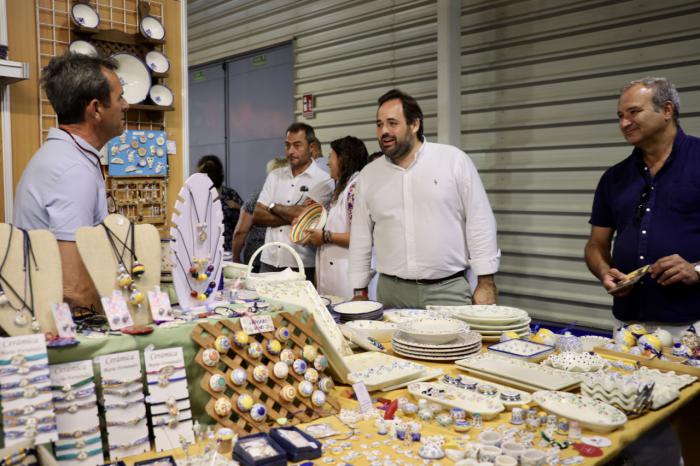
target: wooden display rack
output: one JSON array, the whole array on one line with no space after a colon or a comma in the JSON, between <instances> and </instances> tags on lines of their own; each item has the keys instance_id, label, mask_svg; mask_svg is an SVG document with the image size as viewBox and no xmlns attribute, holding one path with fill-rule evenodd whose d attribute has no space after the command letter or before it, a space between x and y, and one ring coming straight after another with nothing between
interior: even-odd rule
<instances>
[{"instance_id":1,"label":"wooden display rack","mask_svg":"<svg viewBox=\"0 0 700 466\"><path fill-rule=\"evenodd\" d=\"M318 418L337 413L340 407L339 402L327 394L326 404L320 408L313 405L310 399L297 396L291 403L282 399L280 395L281 388L287 384L295 386L304 379L304 375L298 375L290 368L288 376L283 381L273 376L273 365L280 360L279 356L270 354L264 344L265 339L275 338L274 331L250 335L251 341L257 341L263 345L263 356L259 359L251 358L247 352L247 347L239 348L233 345L227 354L222 354L220 363L213 368L203 364L202 354L205 348L214 348L214 341L217 336L224 335L231 337L242 328L238 319L234 320L225 319L217 322L199 323L192 332L192 338L201 347L194 361L205 369L205 375L201 382L201 387L212 396L206 405L206 411L219 425L233 429L240 435L269 431L277 418L287 418L291 424L306 423ZM283 344L283 348L292 348L300 358L301 349L306 345L313 345L317 350L321 349L320 343L313 331L313 317L303 312L284 312L272 317L276 329L285 325L290 331L290 340ZM262 422L254 421L247 412L239 411L236 404L237 394L249 393L256 402L264 403L268 412L267 420ZM223 396L231 398L232 412L229 417L222 417L216 414L214 408L217 399ZM226 379L227 389L221 393L214 392L209 386L209 380L212 374L222 374ZM229 375L232 370L240 367L247 371L247 382L242 386L236 386L230 380ZM256 382L252 374L255 367L261 364L266 365L270 374L267 383ZM221 370L222 364L226 369Z\"/></svg>"},{"instance_id":2,"label":"wooden display rack","mask_svg":"<svg viewBox=\"0 0 700 466\"><path fill-rule=\"evenodd\" d=\"M143 178L124 178L108 177L107 182L107 189L114 203L109 210L122 215L136 223L148 223L160 228L166 224L167 188L167 178L157 178L153 177ZM165 235L166 231L161 231L161 235Z\"/></svg>"}]
</instances>

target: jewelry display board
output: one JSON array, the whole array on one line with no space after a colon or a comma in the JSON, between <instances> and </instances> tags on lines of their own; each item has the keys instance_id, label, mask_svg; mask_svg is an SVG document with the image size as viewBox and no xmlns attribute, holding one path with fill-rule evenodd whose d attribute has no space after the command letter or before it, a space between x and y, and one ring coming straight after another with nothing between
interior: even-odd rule
<instances>
[{"instance_id":1,"label":"jewelry display board","mask_svg":"<svg viewBox=\"0 0 700 466\"><path fill-rule=\"evenodd\" d=\"M111 244L107 233L102 225L92 227L81 227L76 234L76 243L82 259L101 297L110 297L115 290L119 291L123 290L117 283L120 263ZM144 266L142 275L133 278L136 289L145 295L139 306L132 304L128 304L131 316L135 325L145 325L152 322L152 317L148 307L148 301L145 297L147 292L153 290L160 283L160 237L154 225L135 225L133 229L135 252L139 262ZM130 223L124 216L112 214L105 218L104 223L116 237L117 248L121 249L119 241L127 241L130 227ZM124 263L130 268L129 251L125 249L122 254ZM124 298L128 303L128 295Z\"/></svg>"},{"instance_id":2,"label":"jewelry display board","mask_svg":"<svg viewBox=\"0 0 700 466\"><path fill-rule=\"evenodd\" d=\"M179 192L172 219L173 226L170 231L173 268L172 273L173 281L180 306L185 310L212 302L222 271L221 266L223 255L223 214L218 194L207 174L195 173L188 178Z\"/></svg>"},{"instance_id":3,"label":"jewelry display board","mask_svg":"<svg viewBox=\"0 0 700 466\"><path fill-rule=\"evenodd\" d=\"M157 225L162 225L166 223L167 184L166 180L157 178L139 179L124 179L108 177L106 184L111 197L107 200L113 204L109 206L110 212L115 212L128 218L137 223L147 223Z\"/></svg>"},{"instance_id":4,"label":"jewelry display board","mask_svg":"<svg viewBox=\"0 0 700 466\"><path fill-rule=\"evenodd\" d=\"M269 318L273 321L275 330L249 335L249 342L243 347L234 342L242 330L241 321L224 319L213 323L199 323L193 331L192 338L201 347L194 361L207 371L201 383L202 388L212 396L206 406L207 413L222 426L231 428L241 435L267 431L275 424L275 419L286 418L292 424L309 422L315 419L337 413L340 407L338 401L328 394L323 405L317 407L312 400L312 396L301 396L298 391L299 385L308 381L304 375L297 373L291 365L284 377L276 377L275 364L284 360L279 351L271 352L266 342L277 339L280 328L287 327L289 339L282 343L282 354L285 347L294 351L295 364L301 359L305 348L312 347L316 353L322 346L313 330L314 318L303 312L292 313L284 312ZM237 406L239 395L251 395L253 402L264 404L268 414L263 421L254 420L248 410L243 411ZM226 337L234 341L229 350L221 351L219 362L212 366L205 363L205 352L214 349L217 337ZM225 389L220 392L213 390L210 381L212 377L224 377ZM259 358L252 357L246 348L255 342L263 346L263 351ZM269 376L265 382L257 381L254 372L260 366L266 366ZM245 371L245 379L238 385L232 381L236 368ZM290 402L283 397L284 388L292 386L297 394ZM216 414L226 412L221 405L226 403L230 403L230 414L222 415ZM322 380L331 381L318 370L320 377L314 388Z\"/></svg>"},{"instance_id":5,"label":"jewelry display board","mask_svg":"<svg viewBox=\"0 0 700 466\"><path fill-rule=\"evenodd\" d=\"M50 332L55 335L57 331L52 312L51 306L63 302L63 291L61 261L57 242L54 236L47 230L32 230L26 233L8 224L0 224L0 286L4 292L0 292L0 326L9 336ZM25 262L28 266L25 270ZM23 305L22 301L28 305Z\"/></svg>"}]
</instances>

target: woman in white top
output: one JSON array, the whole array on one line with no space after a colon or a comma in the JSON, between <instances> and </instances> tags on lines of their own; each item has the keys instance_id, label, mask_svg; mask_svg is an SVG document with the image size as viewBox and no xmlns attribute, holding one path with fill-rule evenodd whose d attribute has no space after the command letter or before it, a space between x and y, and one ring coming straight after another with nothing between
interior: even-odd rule
<instances>
[{"instance_id":1,"label":"woman in white top","mask_svg":"<svg viewBox=\"0 0 700 466\"><path fill-rule=\"evenodd\" d=\"M355 183L360 171L368 163L368 153L364 144L360 139L350 136L332 141L328 164L331 176L336 184L331 201L327 207L328 217L324 229L309 230L303 244L317 246L316 263L316 279L317 289L320 294L338 296L346 300L352 299L353 291L348 280L350 229L355 193Z\"/></svg>"}]
</instances>

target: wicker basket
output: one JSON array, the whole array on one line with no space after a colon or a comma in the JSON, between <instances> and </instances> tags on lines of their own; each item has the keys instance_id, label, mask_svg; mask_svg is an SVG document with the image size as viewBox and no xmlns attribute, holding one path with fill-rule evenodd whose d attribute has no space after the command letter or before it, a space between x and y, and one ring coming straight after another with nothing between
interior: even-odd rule
<instances>
[{"instance_id":1,"label":"wicker basket","mask_svg":"<svg viewBox=\"0 0 700 466\"><path fill-rule=\"evenodd\" d=\"M278 242L269 242L258 248L251 258L248 264L248 272L245 279L245 288L252 290L256 290L257 286L262 283L281 282L304 280L306 279L304 265L299 255L292 247L287 244ZM272 246L282 247L288 250L296 260L299 272L287 271L277 272L251 273L252 267L257 256L261 253L263 249Z\"/></svg>"}]
</instances>

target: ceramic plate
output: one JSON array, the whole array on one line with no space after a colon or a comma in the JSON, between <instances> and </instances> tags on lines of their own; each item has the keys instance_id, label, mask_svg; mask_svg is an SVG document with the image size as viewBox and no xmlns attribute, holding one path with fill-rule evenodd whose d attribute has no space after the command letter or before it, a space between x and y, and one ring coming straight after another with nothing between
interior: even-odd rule
<instances>
[{"instance_id":1,"label":"ceramic plate","mask_svg":"<svg viewBox=\"0 0 700 466\"><path fill-rule=\"evenodd\" d=\"M469 306L426 306L430 310L434 310L451 313L455 317L472 323L501 324L514 323L525 319L529 316L526 311L519 309L510 307L494 305L471 305Z\"/></svg>"},{"instance_id":2,"label":"ceramic plate","mask_svg":"<svg viewBox=\"0 0 700 466\"><path fill-rule=\"evenodd\" d=\"M344 358L351 370L347 378L350 383L364 382L368 390L372 391L380 389L386 386L397 384L409 380L421 377L427 369L424 365L405 360L379 352L367 352Z\"/></svg>"},{"instance_id":3,"label":"ceramic plate","mask_svg":"<svg viewBox=\"0 0 700 466\"><path fill-rule=\"evenodd\" d=\"M419 382L410 384L407 388L413 397L425 399L442 405L460 408L471 414L479 413L484 420L492 419L505 409L503 405L500 401L494 399L474 392L453 387L438 383Z\"/></svg>"},{"instance_id":4,"label":"ceramic plate","mask_svg":"<svg viewBox=\"0 0 700 466\"><path fill-rule=\"evenodd\" d=\"M446 376L442 377L439 382L443 384L466 390L471 390L470 388L466 388L464 384L476 384L478 390L479 385L489 385L496 388L496 393L493 395L484 395L497 399L507 408L511 408L532 402L532 397L530 393L522 390L518 390L508 386L498 384L492 381L488 381L473 377L460 374L454 377ZM520 400L514 401L506 401L500 398L501 391L516 393L520 396ZM461 383L463 385L455 385L455 380Z\"/></svg>"},{"instance_id":5,"label":"ceramic plate","mask_svg":"<svg viewBox=\"0 0 700 466\"><path fill-rule=\"evenodd\" d=\"M149 96L153 103L157 105L161 106L170 107L173 103L173 95L171 90L167 86L158 84L152 86L149 92Z\"/></svg>"},{"instance_id":6,"label":"ceramic plate","mask_svg":"<svg viewBox=\"0 0 700 466\"><path fill-rule=\"evenodd\" d=\"M526 385L540 389L553 390L564 390L579 385L579 378L571 373L513 358L486 353L464 360L456 361L456 365L471 372L481 373L496 376L502 379L517 381L522 385Z\"/></svg>"},{"instance_id":7,"label":"ceramic plate","mask_svg":"<svg viewBox=\"0 0 700 466\"><path fill-rule=\"evenodd\" d=\"M380 321L368 320L356 320L344 324L356 331L376 339L381 342L389 342L398 329L398 325L393 323Z\"/></svg>"},{"instance_id":8,"label":"ceramic plate","mask_svg":"<svg viewBox=\"0 0 700 466\"><path fill-rule=\"evenodd\" d=\"M141 21L139 27L141 33L144 37L156 40L162 40L165 36L165 30L161 22L156 18L152 16L144 16Z\"/></svg>"},{"instance_id":9,"label":"ceramic plate","mask_svg":"<svg viewBox=\"0 0 700 466\"><path fill-rule=\"evenodd\" d=\"M465 323L459 320L449 318L433 317L426 317L404 322L399 324L401 332L416 340L427 343L434 344L446 343L457 339L460 335L469 331L469 326Z\"/></svg>"},{"instance_id":10,"label":"ceramic plate","mask_svg":"<svg viewBox=\"0 0 700 466\"><path fill-rule=\"evenodd\" d=\"M71 10L71 19L77 26L94 29L98 27L100 22L97 11L87 4L75 3Z\"/></svg>"},{"instance_id":11,"label":"ceramic plate","mask_svg":"<svg viewBox=\"0 0 700 466\"><path fill-rule=\"evenodd\" d=\"M559 369L575 372L594 372L605 368L609 366L608 361L596 353L584 352L565 352L551 355L541 363L547 365Z\"/></svg>"},{"instance_id":12,"label":"ceramic plate","mask_svg":"<svg viewBox=\"0 0 700 466\"><path fill-rule=\"evenodd\" d=\"M603 346L608 343L612 342L612 339L600 336L592 335L586 335L579 338L582 345L582 351L593 351L595 347L599 346Z\"/></svg>"},{"instance_id":13,"label":"ceramic plate","mask_svg":"<svg viewBox=\"0 0 700 466\"><path fill-rule=\"evenodd\" d=\"M147 53L145 57L145 61L147 65L153 72L158 73L164 73L168 72L170 65L169 61L166 56L162 53L156 50L152 50Z\"/></svg>"},{"instance_id":14,"label":"ceramic plate","mask_svg":"<svg viewBox=\"0 0 700 466\"><path fill-rule=\"evenodd\" d=\"M429 311L425 309L387 309L384 313L385 319L390 322L396 323L400 323L413 320L417 318L430 317L450 317L449 313L441 312Z\"/></svg>"},{"instance_id":15,"label":"ceramic plate","mask_svg":"<svg viewBox=\"0 0 700 466\"><path fill-rule=\"evenodd\" d=\"M151 76L145 64L136 57L130 54L122 53L111 56L117 63L118 67L115 71L123 87L124 94L123 97L129 104L137 104L143 101L148 95L151 85Z\"/></svg>"},{"instance_id":16,"label":"ceramic plate","mask_svg":"<svg viewBox=\"0 0 700 466\"><path fill-rule=\"evenodd\" d=\"M596 432L604 433L613 431L626 423L627 417L622 411L606 403L571 393L556 391L538 391L533 394L533 399L545 410L556 415L565 417L570 420L576 420L584 427Z\"/></svg>"},{"instance_id":17,"label":"ceramic plate","mask_svg":"<svg viewBox=\"0 0 700 466\"><path fill-rule=\"evenodd\" d=\"M298 216L298 220L290 230L290 238L292 242L299 243L303 240L308 230L315 229L321 229L324 227L327 220L327 213L325 209L322 205L316 203L311 205L307 208Z\"/></svg>"},{"instance_id":18,"label":"ceramic plate","mask_svg":"<svg viewBox=\"0 0 700 466\"><path fill-rule=\"evenodd\" d=\"M393 337L393 342L408 348L433 349L441 350L454 349L469 347L480 344L482 339L480 335L476 332L469 331L461 334L453 341L441 344L430 344L421 342L399 330Z\"/></svg>"},{"instance_id":19,"label":"ceramic plate","mask_svg":"<svg viewBox=\"0 0 700 466\"><path fill-rule=\"evenodd\" d=\"M347 301L333 306L334 311L340 314L354 315L374 313L380 311L384 307L381 303L374 301Z\"/></svg>"},{"instance_id":20,"label":"ceramic plate","mask_svg":"<svg viewBox=\"0 0 700 466\"><path fill-rule=\"evenodd\" d=\"M492 324L474 323L470 323L470 327L474 330L483 330L487 331L492 330L509 330L528 326L531 321L531 317L527 317L527 318L517 322L508 324Z\"/></svg>"},{"instance_id":21,"label":"ceramic plate","mask_svg":"<svg viewBox=\"0 0 700 466\"><path fill-rule=\"evenodd\" d=\"M478 349L474 351L453 355L440 355L420 353L415 353L411 352L403 351L397 348L392 348L395 354L402 357L413 359L423 360L428 361L435 361L450 362L459 360L467 358L473 354L479 353Z\"/></svg>"},{"instance_id":22,"label":"ceramic plate","mask_svg":"<svg viewBox=\"0 0 700 466\"><path fill-rule=\"evenodd\" d=\"M496 352L507 356L523 358L527 359L546 354L553 351L555 347L520 339L513 339L488 346L488 350Z\"/></svg>"},{"instance_id":23,"label":"ceramic plate","mask_svg":"<svg viewBox=\"0 0 700 466\"><path fill-rule=\"evenodd\" d=\"M453 356L457 354L470 354L481 350L480 344L476 344L468 347L463 347L452 349L439 350L433 349L428 349L413 347L407 347L394 342L391 347L400 351L406 353L441 356Z\"/></svg>"},{"instance_id":24,"label":"ceramic plate","mask_svg":"<svg viewBox=\"0 0 700 466\"><path fill-rule=\"evenodd\" d=\"M71 43L69 47L70 52L75 53L91 56L95 57L98 56L98 51L93 45L86 41L82 40L76 40Z\"/></svg>"},{"instance_id":25,"label":"ceramic plate","mask_svg":"<svg viewBox=\"0 0 700 466\"><path fill-rule=\"evenodd\" d=\"M509 329L487 330L479 329L471 329L478 332L484 335L495 335L499 336L505 331L513 331L517 333L524 333L529 331L529 326L525 325L521 326L515 328Z\"/></svg>"},{"instance_id":26,"label":"ceramic plate","mask_svg":"<svg viewBox=\"0 0 700 466\"><path fill-rule=\"evenodd\" d=\"M658 383L662 383L680 390L689 385L693 384L697 379L697 377L689 374L678 374L673 371L663 372L657 369L654 369L643 366L634 373L644 380L652 380Z\"/></svg>"}]
</instances>

